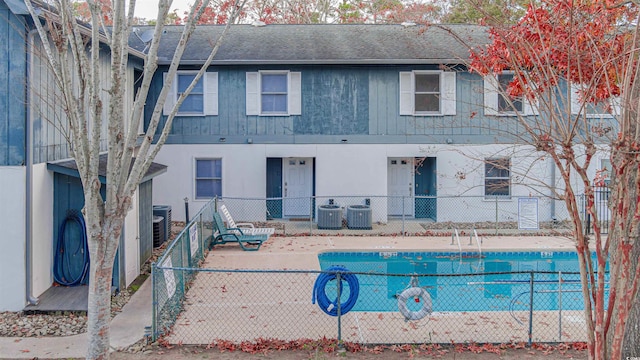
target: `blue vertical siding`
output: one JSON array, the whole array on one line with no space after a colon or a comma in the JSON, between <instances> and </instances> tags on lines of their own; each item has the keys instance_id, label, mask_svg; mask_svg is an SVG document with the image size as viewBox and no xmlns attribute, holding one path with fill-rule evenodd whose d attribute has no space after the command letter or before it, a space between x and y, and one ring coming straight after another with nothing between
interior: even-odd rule
<instances>
[{"instance_id":1,"label":"blue vertical siding","mask_svg":"<svg viewBox=\"0 0 640 360\"><path fill-rule=\"evenodd\" d=\"M306 69L302 73L302 103L303 115L294 120L294 133L302 135L312 134L317 135L364 135L368 133L369 123L369 69L357 67L352 68L346 67L320 67L316 68Z\"/></svg>"},{"instance_id":2,"label":"blue vertical siding","mask_svg":"<svg viewBox=\"0 0 640 360\"><path fill-rule=\"evenodd\" d=\"M5 165L13 166L25 164L25 156L26 82L26 32L22 17L18 17L9 10L4 2L0 2L0 166Z\"/></svg>"},{"instance_id":3,"label":"blue vertical siding","mask_svg":"<svg viewBox=\"0 0 640 360\"><path fill-rule=\"evenodd\" d=\"M415 70L438 70L439 66L375 66L298 65L273 67L212 66L209 70L218 72L219 83L218 116L177 116L174 121L168 143L217 143L222 136L230 143L242 142L249 137L258 142L287 143L305 142L334 143L344 136L357 136L357 141L352 138L351 142L376 143L428 142L443 143L449 137L456 137L458 144L461 138L474 143L493 143L498 132L498 119L483 117L483 82L480 76L461 70L457 74L456 86L457 114L448 116L413 116L399 115L399 72ZM245 116L246 86L246 72L276 69L302 72L302 115L290 116ZM162 72L167 69L160 69L154 79L147 104L146 123L162 86Z\"/></svg>"}]
</instances>

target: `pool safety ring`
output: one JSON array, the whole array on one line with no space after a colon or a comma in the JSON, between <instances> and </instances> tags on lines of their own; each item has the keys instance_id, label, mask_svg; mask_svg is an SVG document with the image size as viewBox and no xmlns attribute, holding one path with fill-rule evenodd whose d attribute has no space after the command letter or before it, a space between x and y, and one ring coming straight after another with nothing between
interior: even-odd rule
<instances>
[{"instance_id":1,"label":"pool safety ring","mask_svg":"<svg viewBox=\"0 0 640 360\"><path fill-rule=\"evenodd\" d=\"M411 281L411 286L403 291L397 296L398 308L399 312L404 316L406 321L413 320L420 320L432 313L432 301L428 292L423 288L418 286L417 280L414 276ZM421 303L421 307L418 311L413 311L408 308L407 303L408 300L413 300L418 303Z\"/></svg>"},{"instance_id":2,"label":"pool safety ring","mask_svg":"<svg viewBox=\"0 0 640 360\"><path fill-rule=\"evenodd\" d=\"M318 275L313 288L312 303L315 304L317 302L322 311L331 316L338 316L338 302L341 300L337 298L333 301L330 301L326 292L326 287L329 282L337 279L337 274L340 273L340 284L338 285L341 295L343 291L342 281L346 281L349 287L349 294L348 298L344 303L340 302L340 313L343 315L350 311L356 303L359 293L359 282L357 277L346 268L342 266L332 266L322 273Z\"/></svg>"}]
</instances>

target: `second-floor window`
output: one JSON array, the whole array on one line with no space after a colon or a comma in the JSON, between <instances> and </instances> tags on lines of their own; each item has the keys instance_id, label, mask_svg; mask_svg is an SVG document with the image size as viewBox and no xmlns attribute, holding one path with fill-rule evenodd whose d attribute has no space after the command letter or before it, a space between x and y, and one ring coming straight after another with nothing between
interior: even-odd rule
<instances>
[{"instance_id":1,"label":"second-floor window","mask_svg":"<svg viewBox=\"0 0 640 360\"><path fill-rule=\"evenodd\" d=\"M509 95L507 91L509 85L513 80L515 76L513 72L506 71L499 74L490 74L484 77L484 89L483 93L484 99L484 115L510 116L521 115L536 115L536 110L533 105L522 96L513 97Z\"/></svg>"},{"instance_id":2,"label":"second-floor window","mask_svg":"<svg viewBox=\"0 0 640 360\"><path fill-rule=\"evenodd\" d=\"M510 83L513 81L514 75L506 73L504 74L499 74L497 78L500 90L498 94L498 111L503 113L516 112L522 112L523 108L523 102L521 96L515 97L509 95L507 90Z\"/></svg>"},{"instance_id":3,"label":"second-floor window","mask_svg":"<svg viewBox=\"0 0 640 360\"><path fill-rule=\"evenodd\" d=\"M189 94L184 100L180 107L178 113L183 114L204 114L204 91L203 80L201 77ZM184 93L195 78L196 74L177 74L177 95L176 99L180 97Z\"/></svg>"},{"instance_id":4,"label":"second-floor window","mask_svg":"<svg viewBox=\"0 0 640 360\"><path fill-rule=\"evenodd\" d=\"M456 73L436 70L417 70L410 72L400 72L400 88L399 103L400 115L413 115L420 116L443 115L456 115Z\"/></svg>"},{"instance_id":5,"label":"second-floor window","mask_svg":"<svg viewBox=\"0 0 640 360\"><path fill-rule=\"evenodd\" d=\"M288 96L288 77L287 73L262 73L260 78L261 90L260 94L261 110L261 114L287 114L288 112L287 100Z\"/></svg>"},{"instance_id":6,"label":"second-floor window","mask_svg":"<svg viewBox=\"0 0 640 360\"><path fill-rule=\"evenodd\" d=\"M582 91L590 91L584 89L580 84L572 84L571 87L572 90L571 95L571 113L575 115L580 114L588 118L596 119L609 120L621 115L621 97L613 97L603 100L598 103L585 102L583 99Z\"/></svg>"},{"instance_id":7,"label":"second-floor window","mask_svg":"<svg viewBox=\"0 0 640 360\"><path fill-rule=\"evenodd\" d=\"M246 72L246 115L278 116L301 115L301 72L279 71Z\"/></svg>"},{"instance_id":8,"label":"second-floor window","mask_svg":"<svg viewBox=\"0 0 640 360\"><path fill-rule=\"evenodd\" d=\"M177 116L193 116L214 115L218 115L218 73L214 72L206 72L199 80L188 96L184 100L177 112ZM187 89L196 76L197 71L178 71L166 99L163 111L164 115L169 115L179 98ZM164 73L164 82L168 73Z\"/></svg>"},{"instance_id":9,"label":"second-floor window","mask_svg":"<svg viewBox=\"0 0 640 360\"><path fill-rule=\"evenodd\" d=\"M485 169L484 173L485 177L485 198L503 197L507 198L511 196L510 188L511 184L510 179L510 158L506 157L501 157L499 158L489 158L485 159Z\"/></svg>"}]
</instances>

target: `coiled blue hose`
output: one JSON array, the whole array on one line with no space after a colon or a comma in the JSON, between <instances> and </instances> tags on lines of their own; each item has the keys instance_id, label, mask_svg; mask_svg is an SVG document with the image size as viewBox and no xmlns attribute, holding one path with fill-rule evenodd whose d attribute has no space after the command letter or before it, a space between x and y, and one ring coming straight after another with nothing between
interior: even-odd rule
<instances>
[{"instance_id":1,"label":"coiled blue hose","mask_svg":"<svg viewBox=\"0 0 640 360\"><path fill-rule=\"evenodd\" d=\"M340 283L338 286L342 295L342 281L346 281L349 286L349 297L344 303L340 303L341 316L350 311L354 306L357 300L359 293L359 283L358 278L345 267L341 266L332 266L323 273L319 274L314 284L312 303L315 304L317 302L322 311L329 315L334 316L338 316L338 301L341 301L337 297L334 301L330 301L326 293L326 286L329 282L337 279L337 273L340 273Z\"/></svg>"},{"instance_id":2,"label":"coiled blue hose","mask_svg":"<svg viewBox=\"0 0 640 360\"><path fill-rule=\"evenodd\" d=\"M64 219L60 227L58 234L58 239L54 259L54 265L53 272L54 280L59 284L65 286L73 286L81 284L85 279L89 270L89 259L88 242L86 232L86 225L84 219L80 213L73 212ZM74 221L80 228L80 242L76 249L68 249L64 235L68 221ZM72 260L71 257L77 255L79 252L82 256L83 263L81 273L72 274L71 267Z\"/></svg>"}]
</instances>

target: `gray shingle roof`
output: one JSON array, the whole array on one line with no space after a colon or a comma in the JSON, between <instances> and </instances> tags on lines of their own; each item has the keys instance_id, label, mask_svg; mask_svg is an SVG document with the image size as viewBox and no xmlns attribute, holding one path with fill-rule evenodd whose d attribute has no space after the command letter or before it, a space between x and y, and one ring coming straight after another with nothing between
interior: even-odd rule
<instances>
[{"instance_id":1,"label":"gray shingle roof","mask_svg":"<svg viewBox=\"0 0 640 360\"><path fill-rule=\"evenodd\" d=\"M419 26L351 24L347 25L310 25L270 25L259 27L248 25L233 25L214 59L214 64L312 64L316 63L329 64L448 64L459 63L469 55L468 47L457 40L453 33L468 45L475 46L488 42L487 27L472 25L455 25ZM224 26L198 26L190 41L181 62L183 64L201 64L207 57L213 45L222 32ZM163 64L170 63L171 57L181 34L182 26L167 26L162 37L158 63ZM142 51L145 46L136 35L132 34L131 46ZM152 31L152 27L141 27L137 32Z\"/></svg>"}]
</instances>

